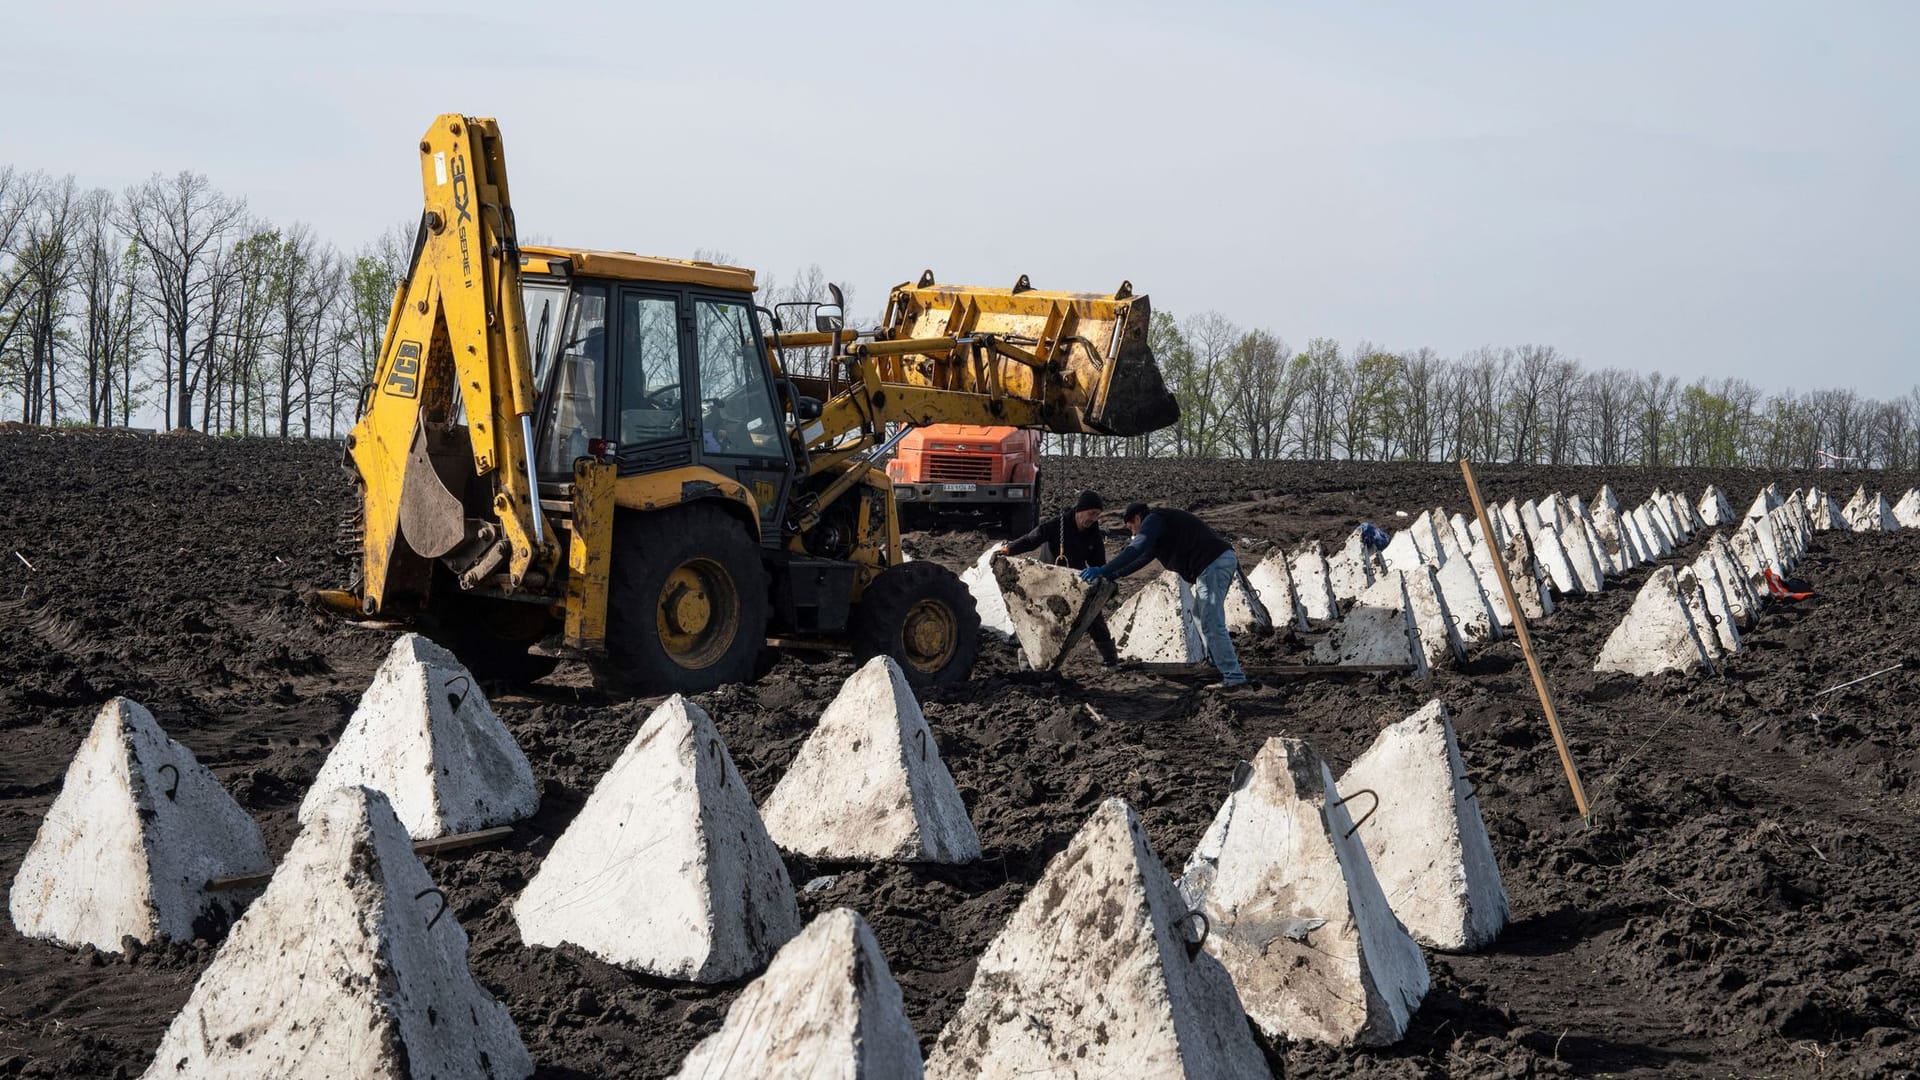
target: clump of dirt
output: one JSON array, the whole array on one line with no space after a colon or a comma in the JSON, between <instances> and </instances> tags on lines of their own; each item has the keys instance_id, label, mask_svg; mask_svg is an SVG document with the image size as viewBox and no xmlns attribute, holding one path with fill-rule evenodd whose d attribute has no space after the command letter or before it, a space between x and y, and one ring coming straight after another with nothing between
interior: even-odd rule
<instances>
[{"instance_id":1,"label":"clump of dirt","mask_svg":"<svg viewBox=\"0 0 1920 1080\"><path fill-rule=\"evenodd\" d=\"M1120 795L1134 804L1159 855L1177 872L1225 793L1235 765L1275 734L1307 738L1340 770L1387 724L1437 696L1450 707L1514 906L1515 922L1493 948L1476 955L1429 955L1434 987L1402 1043L1373 1052L1268 1044L1275 1066L1297 1076L1899 1075L1920 1067L1910 1002L1920 998L1920 842L1912 828L1916 632L1912 628L1920 533L1820 536L1801 571L1816 597L1769 613L1721 675L1638 679L1593 674L1590 663L1646 572L1599 596L1571 598L1535 631L1595 813L1578 819L1516 646L1497 642L1424 686L1388 676L1345 676L1218 695L1178 681L1097 668L1083 647L1055 679L1024 671L1012 646L986 640L974 680L923 696L940 751L973 814L987 855L966 868L788 862L806 915L852 905L874 925L922 1040L929 1043L965 995L975 959L1099 800ZM336 445L262 441L0 432L0 877L9 882L95 709L115 692L141 699L254 813L277 854L293 840L296 808L391 637L308 612L300 591L346 580L333 533L350 494ZM492 697L536 768L542 808L504 844L428 861L469 935L475 975L509 1007L544 1077L661 1077L721 1021L739 986L697 987L631 975L573 949L526 949L509 906L656 700L609 699L566 668L545 683ZM137 1074L218 942L206 940L112 957L31 943L0 933L0 1076ZM1059 459L1048 462L1051 493L1096 486L1114 507L1132 498L1196 508L1231 534L1272 543L1338 539L1360 519L1395 527L1394 509L1468 508L1450 467ZM762 682L701 695L756 797L766 797L853 665L847 658L792 653ZM1850 491L1856 479L1728 472L1486 468L1479 479L1490 498L1615 488L1623 500L1717 483L1741 507L1767 479ZM962 569L989 541L977 532L924 532L906 538L915 555ZM1282 659L1301 645L1285 632L1249 644L1248 655ZM1898 670L1824 697L1819 690L1897 663ZM1868 485L1903 491L1911 479L1873 476Z\"/></svg>"}]
</instances>

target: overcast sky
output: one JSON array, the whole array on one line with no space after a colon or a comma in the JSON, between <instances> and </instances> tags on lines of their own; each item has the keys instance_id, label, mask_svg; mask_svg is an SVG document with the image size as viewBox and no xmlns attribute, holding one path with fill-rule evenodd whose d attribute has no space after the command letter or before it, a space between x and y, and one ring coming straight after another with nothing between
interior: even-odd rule
<instances>
[{"instance_id":1,"label":"overcast sky","mask_svg":"<svg viewBox=\"0 0 1920 1080\"><path fill-rule=\"evenodd\" d=\"M437 113L454 110L501 120L522 235L680 257L702 247L781 275L814 262L855 287L860 311L927 266L943 281L1108 291L1125 278L1176 315L1213 309L1301 346L1314 335L1455 353L1484 344L1550 343L1591 365L1749 378L1770 389L1847 385L1880 397L1915 385L1915 242L1920 239L1920 3L1131 3L465 3L407 15L333 3L9 3L0 39L7 89L0 111L0 161L118 189L155 171L198 170L275 222L304 220L349 249L419 210L415 142Z\"/></svg>"}]
</instances>

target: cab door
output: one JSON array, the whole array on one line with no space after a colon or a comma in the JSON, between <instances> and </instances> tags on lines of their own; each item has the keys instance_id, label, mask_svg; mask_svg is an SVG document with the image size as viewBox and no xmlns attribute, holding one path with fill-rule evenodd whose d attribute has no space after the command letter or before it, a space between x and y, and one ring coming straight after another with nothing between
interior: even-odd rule
<instances>
[{"instance_id":1,"label":"cab door","mask_svg":"<svg viewBox=\"0 0 1920 1080\"><path fill-rule=\"evenodd\" d=\"M781 541L782 517L793 480L792 450L777 405L770 371L761 346L753 310L744 299L734 295L691 292L684 299L692 355L689 370L699 398L691 411L694 460L739 481L753 493L760 509L762 542L777 546Z\"/></svg>"},{"instance_id":2,"label":"cab door","mask_svg":"<svg viewBox=\"0 0 1920 1080\"><path fill-rule=\"evenodd\" d=\"M680 292L676 290L622 287L618 292L614 333L620 345L609 396L615 405L610 417L620 476L654 472L694 462L694 428Z\"/></svg>"}]
</instances>

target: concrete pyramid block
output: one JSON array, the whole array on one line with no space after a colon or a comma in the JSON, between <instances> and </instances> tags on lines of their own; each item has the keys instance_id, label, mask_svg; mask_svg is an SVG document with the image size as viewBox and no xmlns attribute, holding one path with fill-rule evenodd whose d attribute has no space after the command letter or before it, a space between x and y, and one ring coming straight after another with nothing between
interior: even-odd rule
<instances>
[{"instance_id":1,"label":"concrete pyramid block","mask_svg":"<svg viewBox=\"0 0 1920 1080\"><path fill-rule=\"evenodd\" d=\"M1596 505L1591 514L1591 527L1596 542L1600 548L1609 574L1613 576L1624 574L1639 565L1640 560L1630 541L1623 536L1621 519L1617 512L1603 505Z\"/></svg>"},{"instance_id":2,"label":"concrete pyramid block","mask_svg":"<svg viewBox=\"0 0 1920 1080\"><path fill-rule=\"evenodd\" d=\"M984 551L971 567L959 576L974 599L982 628L1004 640L1011 639L1015 633L1015 628L1003 597L994 568L995 555L1001 545L995 544Z\"/></svg>"},{"instance_id":3,"label":"concrete pyramid block","mask_svg":"<svg viewBox=\"0 0 1920 1080\"><path fill-rule=\"evenodd\" d=\"M1395 916L1355 827L1348 801L1358 796L1362 813L1373 809L1367 796L1337 790L1325 763L1302 741L1274 737L1266 742L1214 819L1187 864L1180 886L1192 907L1205 915L1210 929L1204 947L1231 972L1248 1017L1269 1036L1345 1045L1387 1045L1399 1039L1429 987L1425 957Z\"/></svg>"},{"instance_id":4,"label":"concrete pyramid block","mask_svg":"<svg viewBox=\"0 0 1920 1080\"><path fill-rule=\"evenodd\" d=\"M1447 951L1472 951L1492 942L1505 926L1509 915L1508 899L1452 724L1442 703L1435 700L1405 719L1387 727L1337 782L1350 800L1362 789L1377 793L1380 806L1361 823L1359 834L1390 907L1408 932L1423 945Z\"/></svg>"},{"instance_id":5,"label":"concrete pyramid block","mask_svg":"<svg viewBox=\"0 0 1920 1080\"><path fill-rule=\"evenodd\" d=\"M260 898L236 924L167 1030L145 1076L316 1078L525 1077L534 1067L508 1011L475 982L468 967L468 938L414 852L408 835L383 793L362 787L332 788L310 817Z\"/></svg>"},{"instance_id":6,"label":"concrete pyramid block","mask_svg":"<svg viewBox=\"0 0 1920 1080\"><path fill-rule=\"evenodd\" d=\"M779 848L825 860L968 863L981 857L980 841L913 693L898 665L888 656L872 658L845 683L760 811L768 834Z\"/></svg>"},{"instance_id":7,"label":"concrete pyramid block","mask_svg":"<svg viewBox=\"0 0 1920 1080\"><path fill-rule=\"evenodd\" d=\"M1691 573L1700 586L1712 627L1722 652L1729 655L1740 651L1741 643L1738 627L1740 617L1737 613L1730 594L1711 551L1705 551L1700 554L1690 566Z\"/></svg>"},{"instance_id":8,"label":"concrete pyramid block","mask_svg":"<svg viewBox=\"0 0 1920 1080\"><path fill-rule=\"evenodd\" d=\"M1036 670L1050 670L1058 663L1075 621L1094 599L1095 584L1081 580L1077 572L1065 567L1019 558L998 558L992 563L1004 607L1029 666ZM1101 595L1110 595L1111 585Z\"/></svg>"},{"instance_id":9,"label":"concrete pyramid block","mask_svg":"<svg viewBox=\"0 0 1920 1080\"><path fill-rule=\"evenodd\" d=\"M1330 578L1336 598L1342 602L1356 597L1375 581L1377 567L1376 556L1365 546L1360 530L1357 526L1348 535L1340 550L1328 558Z\"/></svg>"},{"instance_id":10,"label":"concrete pyramid block","mask_svg":"<svg viewBox=\"0 0 1920 1080\"><path fill-rule=\"evenodd\" d=\"M1851 531L1851 524L1841 510L1826 493L1816 487L1809 490L1806 497L1806 504L1813 529L1817 531Z\"/></svg>"},{"instance_id":11,"label":"concrete pyramid block","mask_svg":"<svg viewBox=\"0 0 1920 1080\"><path fill-rule=\"evenodd\" d=\"M1435 581L1444 596L1449 617L1453 620L1456 634L1466 643L1500 638L1500 625L1494 608L1481 584L1479 574L1462 553L1433 571Z\"/></svg>"},{"instance_id":12,"label":"concrete pyramid block","mask_svg":"<svg viewBox=\"0 0 1920 1080\"><path fill-rule=\"evenodd\" d=\"M767 969L735 998L720 1029L699 1043L681 1064L676 1080L913 1080L923 1075L918 1039L904 1011L902 993L868 924L852 909L838 908L819 916L774 956Z\"/></svg>"},{"instance_id":13,"label":"concrete pyramid block","mask_svg":"<svg viewBox=\"0 0 1920 1080\"><path fill-rule=\"evenodd\" d=\"M1478 543L1465 557L1465 562L1470 565L1499 627L1509 630L1513 625L1513 618L1497 575L1494 560L1499 557L1492 546Z\"/></svg>"},{"instance_id":14,"label":"concrete pyramid block","mask_svg":"<svg viewBox=\"0 0 1920 1080\"><path fill-rule=\"evenodd\" d=\"M1724 534L1716 532L1709 541L1706 555L1712 559L1734 614L1740 626L1751 626L1757 618L1761 605L1759 596L1734 554L1734 550Z\"/></svg>"},{"instance_id":15,"label":"concrete pyramid block","mask_svg":"<svg viewBox=\"0 0 1920 1080\"><path fill-rule=\"evenodd\" d=\"M1554 588L1563 594L1575 594L1583 591L1583 587L1573 568L1571 561L1558 532L1550 526L1542 525L1538 531L1530 534L1536 556L1545 570Z\"/></svg>"},{"instance_id":16,"label":"concrete pyramid block","mask_svg":"<svg viewBox=\"0 0 1920 1080\"><path fill-rule=\"evenodd\" d=\"M211 878L262 872L271 866L256 824L187 748L169 738L145 707L118 696L103 706L68 768L62 784L14 878L8 901L13 924L23 936L75 947L90 944L102 952L120 953L125 936L145 945L162 940L193 940L197 921L224 922L240 909L233 894L210 893L204 888Z\"/></svg>"},{"instance_id":17,"label":"concrete pyramid block","mask_svg":"<svg viewBox=\"0 0 1920 1080\"><path fill-rule=\"evenodd\" d=\"M1334 596L1329 567L1319 541L1310 541L1295 551L1290 560L1289 566L1297 598L1308 619L1325 622L1336 621L1339 617L1338 603Z\"/></svg>"},{"instance_id":18,"label":"concrete pyramid block","mask_svg":"<svg viewBox=\"0 0 1920 1080\"><path fill-rule=\"evenodd\" d=\"M1686 672L1711 664L1711 658L1687 604L1678 591L1676 574L1672 566L1663 566L1654 571L1640 589L1629 612L1608 638L1593 669L1599 672L1621 672L1642 676L1670 672Z\"/></svg>"},{"instance_id":19,"label":"concrete pyramid block","mask_svg":"<svg viewBox=\"0 0 1920 1080\"><path fill-rule=\"evenodd\" d=\"M1405 575L1396 572L1378 580L1357 597L1344 619L1313 644L1313 663L1335 665L1411 665L1411 674L1423 681L1430 677L1426 652L1407 591Z\"/></svg>"},{"instance_id":20,"label":"concrete pyramid block","mask_svg":"<svg viewBox=\"0 0 1920 1080\"><path fill-rule=\"evenodd\" d=\"M1672 545L1647 504L1643 503L1635 508L1631 513L1636 529L1637 534L1649 555L1649 561L1665 558L1672 554Z\"/></svg>"},{"instance_id":21,"label":"concrete pyramid block","mask_svg":"<svg viewBox=\"0 0 1920 1080\"><path fill-rule=\"evenodd\" d=\"M1510 498L1498 507L1498 513L1510 536L1528 532L1527 526L1520 513L1518 504L1515 500Z\"/></svg>"},{"instance_id":22,"label":"concrete pyramid block","mask_svg":"<svg viewBox=\"0 0 1920 1080\"><path fill-rule=\"evenodd\" d=\"M1453 531L1453 547L1463 551L1469 548L1475 543L1474 535L1477 531L1477 522L1471 523L1460 513L1455 513L1450 516L1449 521Z\"/></svg>"},{"instance_id":23,"label":"concrete pyramid block","mask_svg":"<svg viewBox=\"0 0 1920 1080\"><path fill-rule=\"evenodd\" d=\"M1777 485L1770 483L1758 493L1744 516L1748 520L1764 517L1782 504L1783 499Z\"/></svg>"},{"instance_id":24,"label":"concrete pyramid block","mask_svg":"<svg viewBox=\"0 0 1920 1080\"><path fill-rule=\"evenodd\" d=\"M1242 570L1236 572L1235 579L1230 587L1224 607L1225 622L1230 633L1248 634L1265 634L1273 632L1276 626L1276 611L1268 605L1252 581L1252 575ZM1296 615L1290 605L1278 609L1278 618L1290 623Z\"/></svg>"},{"instance_id":25,"label":"concrete pyramid block","mask_svg":"<svg viewBox=\"0 0 1920 1080\"><path fill-rule=\"evenodd\" d=\"M1570 518L1570 508L1563 493L1556 490L1540 502L1538 506L1543 522L1553 524L1557 529L1565 530Z\"/></svg>"},{"instance_id":26,"label":"concrete pyramid block","mask_svg":"<svg viewBox=\"0 0 1920 1080\"><path fill-rule=\"evenodd\" d=\"M1806 553L1806 543L1810 536L1810 531L1802 532L1800 519L1792 508L1784 506L1772 514L1769 518L1782 560L1790 569L1798 564Z\"/></svg>"},{"instance_id":27,"label":"concrete pyramid block","mask_svg":"<svg viewBox=\"0 0 1920 1080\"><path fill-rule=\"evenodd\" d=\"M1893 513L1898 524L1905 528L1920 528L1920 489L1910 488L1893 507Z\"/></svg>"},{"instance_id":28,"label":"concrete pyramid block","mask_svg":"<svg viewBox=\"0 0 1920 1080\"><path fill-rule=\"evenodd\" d=\"M1751 583L1761 580L1770 563L1761 551L1757 532L1753 526L1753 521L1748 519L1730 537L1729 544L1744 579Z\"/></svg>"},{"instance_id":29,"label":"concrete pyramid block","mask_svg":"<svg viewBox=\"0 0 1920 1080\"><path fill-rule=\"evenodd\" d=\"M1561 535L1562 544L1582 591L1597 594L1605 589L1606 570L1597 543L1586 520L1571 516Z\"/></svg>"},{"instance_id":30,"label":"concrete pyramid block","mask_svg":"<svg viewBox=\"0 0 1920 1080\"><path fill-rule=\"evenodd\" d=\"M1673 496L1675 511L1690 535L1706 529L1710 527L1699 512L1698 506L1683 495L1677 493Z\"/></svg>"},{"instance_id":31,"label":"concrete pyramid block","mask_svg":"<svg viewBox=\"0 0 1920 1080\"><path fill-rule=\"evenodd\" d=\"M1863 532L1899 531L1901 524L1881 492L1876 491L1870 497L1863 494L1856 496L1856 503L1849 503L1845 515L1853 530Z\"/></svg>"},{"instance_id":32,"label":"concrete pyramid block","mask_svg":"<svg viewBox=\"0 0 1920 1080\"><path fill-rule=\"evenodd\" d=\"M1704 527L1728 526L1737 524L1736 515L1724 494L1717 486L1709 484L1703 492L1697 507L1697 513Z\"/></svg>"},{"instance_id":33,"label":"concrete pyramid block","mask_svg":"<svg viewBox=\"0 0 1920 1080\"><path fill-rule=\"evenodd\" d=\"M308 821L333 788L364 785L386 793L397 815L415 839L426 839L510 823L533 815L540 799L529 762L468 671L451 653L421 635L408 633L396 640L302 802L298 819Z\"/></svg>"},{"instance_id":34,"label":"concrete pyramid block","mask_svg":"<svg viewBox=\"0 0 1920 1080\"><path fill-rule=\"evenodd\" d=\"M554 947L569 941L609 963L667 978L704 982L728 982L758 969L801 928L792 883L748 791L708 715L678 693L655 708L558 840L512 908L524 943Z\"/></svg>"},{"instance_id":35,"label":"concrete pyramid block","mask_svg":"<svg viewBox=\"0 0 1920 1080\"><path fill-rule=\"evenodd\" d=\"M1676 570L1676 590L1687 607L1689 616L1709 661L1716 662L1722 659L1726 654L1713 622L1700 581L1689 566Z\"/></svg>"},{"instance_id":36,"label":"concrete pyramid block","mask_svg":"<svg viewBox=\"0 0 1920 1080\"><path fill-rule=\"evenodd\" d=\"M1147 841L1144 830L1126 802L1110 798L1097 809L1061 854L1057 855L979 960L970 990L931 1048L924 1073L935 1080L1028 1076L1076 1080L1126 1076L1232 1080L1271 1076L1250 1031L1232 980L1212 954L1193 948L1201 929Z\"/></svg>"},{"instance_id":37,"label":"concrete pyramid block","mask_svg":"<svg viewBox=\"0 0 1920 1080\"><path fill-rule=\"evenodd\" d=\"M1466 661L1465 642L1449 608L1433 567L1425 565L1404 576L1405 590L1425 655L1426 664L1430 669L1448 654L1461 663Z\"/></svg>"},{"instance_id":38,"label":"concrete pyramid block","mask_svg":"<svg viewBox=\"0 0 1920 1080\"><path fill-rule=\"evenodd\" d=\"M1658 490L1654 498L1654 502L1671 539L1678 545L1685 542L1691 534L1690 516L1686 512L1684 501L1674 494Z\"/></svg>"},{"instance_id":39,"label":"concrete pyramid block","mask_svg":"<svg viewBox=\"0 0 1920 1080\"><path fill-rule=\"evenodd\" d=\"M1617 515L1621 512L1622 506L1610 484L1603 484L1597 493L1593 501L1595 507L1605 506Z\"/></svg>"},{"instance_id":40,"label":"concrete pyramid block","mask_svg":"<svg viewBox=\"0 0 1920 1080\"><path fill-rule=\"evenodd\" d=\"M1778 537L1775 532L1773 515L1769 514L1758 518L1750 519L1747 526L1753 534L1757 549L1767 564L1777 574L1784 576L1791 568L1787 559L1783 554Z\"/></svg>"},{"instance_id":41,"label":"concrete pyramid block","mask_svg":"<svg viewBox=\"0 0 1920 1080\"><path fill-rule=\"evenodd\" d=\"M1528 619L1537 620L1553 613L1554 604L1545 572L1535 556L1531 542L1523 532L1511 538L1503 554L1507 569L1508 580L1514 591L1522 615Z\"/></svg>"},{"instance_id":42,"label":"concrete pyramid block","mask_svg":"<svg viewBox=\"0 0 1920 1080\"><path fill-rule=\"evenodd\" d=\"M1436 566L1443 562L1445 557L1440 545L1440 523L1445 521L1444 512L1426 510L1418 516L1408 530L1416 547L1424 561Z\"/></svg>"},{"instance_id":43,"label":"concrete pyramid block","mask_svg":"<svg viewBox=\"0 0 1920 1080\"><path fill-rule=\"evenodd\" d=\"M1675 531L1662 506L1655 500L1651 498L1641 506L1645 513L1645 519L1652 534L1652 538L1663 557L1669 557L1676 551L1679 541Z\"/></svg>"},{"instance_id":44,"label":"concrete pyramid block","mask_svg":"<svg viewBox=\"0 0 1920 1080\"><path fill-rule=\"evenodd\" d=\"M1393 533L1387 546L1381 551L1381 559L1390 572L1411 573L1421 566L1431 564L1430 558L1416 543L1412 528Z\"/></svg>"},{"instance_id":45,"label":"concrete pyramid block","mask_svg":"<svg viewBox=\"0 0 1920 1080\"><path fill-rule=\"evenodd\" d=\"M1642 527L1640 516L1631 511L1620 514L1623 540L1632 547L1635 565L1643 565L1656 561L1659 557L1657 550Z\"/></svg>"},{"instance_id":46,"label":"concrete pyramid block","mask_svg":"<svg viewBox=\"0 0 1920 1080\"><path fill-rule=\"evenodd\" d=\"M1520 505L1519 512L1520 519L1526 531L1531 535L1537 533L1547 522L1549 515L1543 514L1534 500L1527 500Z\"/></svg>"},{"instance_id":47,"label":"concrete pyramid block","mask_svg":"<svg viewBox=\"0 0 1920 1080\"><path fill-rule=\"evenodd\" d=\"M1198 630L1191 587L1171 570L1160 574L1121 605L1111 623L1119 655L1125 658L1154 663L1192 664L1206 660L1206 649Z\"/></svg>"},{"instance_id":48,"label":"concrete pyramid block","mask_svg":"<svg viewBox=\"0 0 1920 1080\"><path fill-rule=\"evenodd\" d=\"M1304 631L1309 628L1304 608L1298 602L1286 556L1276 552L1261 561L1247 577L1247 582L1269 614L1276 621L1284 619L1297 630ZM1230 597L1228 612L1229 631L1235 630L1236 612ZM1251 622L1251 612L1246 617Z\"/></svg>"}]
</instances>

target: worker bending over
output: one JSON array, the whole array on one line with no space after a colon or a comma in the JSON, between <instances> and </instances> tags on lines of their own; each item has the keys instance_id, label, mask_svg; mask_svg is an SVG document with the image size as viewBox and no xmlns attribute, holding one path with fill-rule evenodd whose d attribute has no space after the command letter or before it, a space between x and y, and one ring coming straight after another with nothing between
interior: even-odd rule
<instances>
[{"instance_id":1,"label":"worker bending over","mask_svg":"<svg viewBox=\"0 0 1920 1080\"><path fill-rule=\"evenodd\" d=\"M1002 546L999 553L1010 556L1024 554L1047 544L1052 545L1055 563L1079 570L1104 566L1107 562L1105 539L1098 522L1104 503L1096 491L1084 489L1072 505L1056 519L1048 519L1026 534ZM1087 631L1100 655L1103 666L1114 667L1120 663L1116 648L1103 616L1095 616Z\"/></svg>"},{"instance_id":2,"label":"worker bending over","mask_svg":"<svg viewBox=\"0 0 1920 1080\"><path fill-rule=\"evenodd\" d=\"M1112 562L1080 572L1085 581L1123 578L1156 559L1193 586L1197 619L1210 659L1221 677L1213 688L1233 689L1247 682L1225 624L1225 599L1238 571L1238 559L1231 545L1191 512L1168 508L1151 508L1141 502L1128 504L1123 517L1134 538Z\"/></svg>"}]
</instances>

